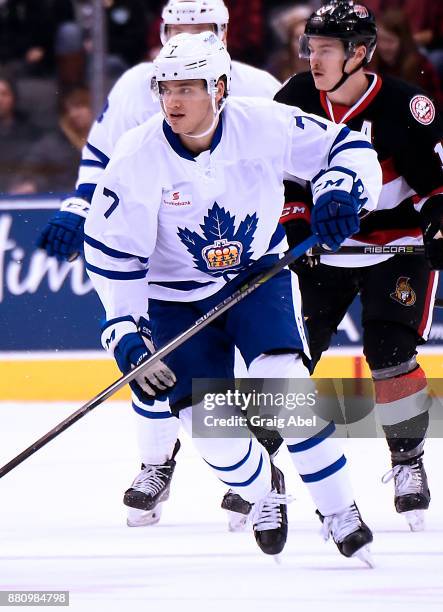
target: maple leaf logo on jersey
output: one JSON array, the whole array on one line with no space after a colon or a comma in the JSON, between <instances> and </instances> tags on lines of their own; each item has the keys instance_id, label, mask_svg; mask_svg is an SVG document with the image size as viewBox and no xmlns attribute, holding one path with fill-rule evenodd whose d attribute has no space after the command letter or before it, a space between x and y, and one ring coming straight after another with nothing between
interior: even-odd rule
<instances>
[{"instance_id":1,"label":"maple leaf logo on jersey","mask_svg":"<svg viewBox=\"0 0 443 612\"><path fill-rule=\"evenodd\" d=\"M246 216L235 232L235 217L215 202L204 218L204 223L200 225L203 236L186 228L178 228L178 234L179 238L193 257L196 268L205 273L218 277L227 272L237 271L249 264L251 256L250 249L257 225L258 219L256 214Z\"/></svg>"}]
</instances>

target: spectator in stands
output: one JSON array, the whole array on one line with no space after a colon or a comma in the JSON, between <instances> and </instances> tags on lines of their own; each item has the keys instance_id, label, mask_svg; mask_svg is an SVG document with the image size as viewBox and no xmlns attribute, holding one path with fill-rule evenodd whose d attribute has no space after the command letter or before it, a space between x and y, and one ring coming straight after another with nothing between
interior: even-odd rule
<instances>
[{"instance_id":1,"label":"spectator in stands","mask_svg":"<svg viewBox=\"0 0 443 612\"><path fill-rule=\"evenodd\" d=\"M116 78L127 69L145 59L147 54L147 14L143 0L102 0L106 16L108 53L107 64L109 77ZM66 48L70 54L83 53L88 57L93 49L93 22L94 14L92 0L76 0L76 19L64 30L64 39L59 43Z\"/></svg>"},{"instance_id":2,"label":"spectator in stands","mask_svg":"<svg viewBox=\"0 0 443 612\"><path fill-rule=\"evenodd\" d=\"M7 73L0 73L0 195L10 193L22 161L29 149L30 144L39 137L39 131L28 120L25 114L18 109L18 97L15 82Z\"/></svg>"},{"instance_id":3,"label":"spectator in stands","mask_svg":"<svg viewBox=\"0 0 443 612\"><path fill-rule=\"evenodd\" d=\"M443 77L443 2L440 0L368 0L364 2L375 14L378 20L385 12L391 9L402 9L408 17L416 44L426 51L429 57L439 71L441 80Z\"/></svg>"},{"instance_id":4,"label":"spectator in stands","mask_svg":"<svg viewBox=\"0 0 443 612\"><path fill-rule=\"evenodd\" d=\"M54 66L54 41L58 27L64 22L73 19L74 14L71 0L0 0L0 63L6 66L20 76L44 76L52 73Z\"/></svg>"},{"instance_id":5,"label":"spectator in stands","mask_svg":"<svg viewBox=\"0 0 443 612\"><path fill-rule=\"evenodd\" d=\"M266 61L266 47L264 43L264 23L263 0L224 0L230 15L230 22L228 30L228 41L229 53L233 59L261 67ZM152 19L152 13L147 32L148 58L152 60L160 48L159 35L162 9L168 0L164 0L161 7L157 6L157 19Z\"/></svg>"},{"instance_id":6,"label":"spectator in stands","mask_svg":"<svg viewBox=\"0 0 443 612\"><path fill-rule=\"evenodd\" d=\"M377 19L378 33L378 39L376 51L371 65L380 75L388 74L420 86L432 96L439 105L441 102L441 92L439 76L435 68L426 57L420 52L412 34L411 27L407 15L400 9L392 9L383 14Z\"/></svg>"},{"instance_id":7,"label":"spectator in stands","mask_svg":"<svg viewBox=\"0 0 443 612\"><path fill-rule=\"evenodd\" d=\"M78 88L64 95L61 102L60 108L58 129L45 135L34 144L23 162L20 174L12 188L15 194L29 193L67 193L71 191L76 179L78 167L81 157L81 151L86 142L87 136L93 120L90 97L87 90Z\"/></svg>"},{"instance_id":8,"label":"spectator in stands","mask_svg":"<svg viewBox=\"0 0 443 612\"><path fill-rule=\"evenodd\" d=\"M271 54L266 67L269 72L282 82L284 82L292 75L309 70L309 61L299 57L299 38L304 32L306 21L313 11L309 5L297 5L297 6L287 9L277 14L272 21L272 27L277 37L283 45L282 48Z\"/></svg>"}]
</instances>

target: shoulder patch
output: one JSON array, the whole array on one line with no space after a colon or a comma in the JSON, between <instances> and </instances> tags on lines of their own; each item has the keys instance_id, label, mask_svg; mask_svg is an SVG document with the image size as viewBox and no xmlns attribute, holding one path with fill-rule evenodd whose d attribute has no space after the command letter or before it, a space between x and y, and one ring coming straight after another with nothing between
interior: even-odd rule
<instances>
[{"instance_id":1,"label":"shoulder patch","mask_svg":"<svg viewBox=\"0 0 443 612\"><path fill-rule=\"evenodd\" d=\"M410 104L410 108L412 115L416 121L424 125L428 125L433 122L436 114L435 107L431 99L424 95L416 95L411 99Z\"/></svg>"}]
</instances>

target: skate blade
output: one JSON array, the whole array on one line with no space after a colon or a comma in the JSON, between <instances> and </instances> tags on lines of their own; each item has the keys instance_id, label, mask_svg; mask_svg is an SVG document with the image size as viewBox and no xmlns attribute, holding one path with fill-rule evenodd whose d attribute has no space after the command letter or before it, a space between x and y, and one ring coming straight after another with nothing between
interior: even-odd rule
<instances>
[{"instance_id":1,"label":"skate blade","mask_svg":"<svg viewBox=\"0 0 443 612\"><path fill-rule=\"evenodd\" d=\"M132 508L128 508L127 525L129 527L142 527L152 525L158 523L161 517L162 504L158 504L153 510L145 511Z\"/></svg>"},{"instance_id":2,"label":"skate blade","mask_svg":"<svg viewBox=\"0 0 443 612\"><path fill-rule=\"evenodd\" d=\"M372 556L370 552L369 546L364 546L351 556L358 559L368 566L368 567L372 569L375 568L375 564L373 560Z\"/></svg>"},{"instance_id":3,"label":"skate blade","mask_svg":"<svg viewBox=\"0 0 443 612\"><path fill-rule=\"evenodd\" d=\"M408 511L403 513L411 531L416 532L422 531L425 529L424 510L414 510Z\"/></svg>"},{"instance_id":4,"label":"skate blade","mask_svg":"<svg viewBox=\"0 0 443 612\"><path fill-rule=\"evenodd\" d=\"M281 564L282 566L282 558L281 554L277 554L272 556L275 563L280 566Z\"/></svg>"},{"instance_id":5,"label":"skate blade","mask_svg":"<svg viewBox=\"0 0 443 612\"><path fill-rule=\"evenodd\" d=\"M231 511L227 511L228 517L228 528L229 532L241 532L245 531L248 520L248 515L245 515Z\"/></svg>"}]
</instances>

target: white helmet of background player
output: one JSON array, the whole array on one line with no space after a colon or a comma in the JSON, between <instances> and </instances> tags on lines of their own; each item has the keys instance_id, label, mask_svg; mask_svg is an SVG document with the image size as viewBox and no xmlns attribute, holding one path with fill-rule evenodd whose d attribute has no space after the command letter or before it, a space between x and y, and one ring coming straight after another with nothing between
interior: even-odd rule
<instances>
[{"instance_id":1,"label":"white helmet of background player","mask_svg":"<svg viewBox=\"0 0 443 612\"><path fill-rule=\"evenodd\" d=\"M214 24L217 36L222 39L224 32L226 32L229 19L229 12L223 0L169 0L162 13L162 21L160 35L162 44L165 45L168 40L168 26L177 25L210 24Z\"/></svg>"},{"instance_id":2,"label":"white helmet of background player","mask_svg":"<svg viewBox=\"0 0 443 612\"><path fill-rule=\"evenodd\" d=\"M166 117L163 105L159 84L163 81L204 80L207 86L207 91L211 98L214 116L212 127L204 133L194 137L198 138L210 132L223 108L230 89L231 58L222 41L212 32L207 31L196 34L182 33L175 35L167 42L153 62L154 70L151 85L153 96L160 101L163 113ZM225 95L222 102L218 106L216 102L217 86L220 79L225 80Z\"/></svg>"}]
</instances>

